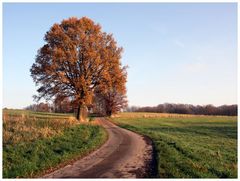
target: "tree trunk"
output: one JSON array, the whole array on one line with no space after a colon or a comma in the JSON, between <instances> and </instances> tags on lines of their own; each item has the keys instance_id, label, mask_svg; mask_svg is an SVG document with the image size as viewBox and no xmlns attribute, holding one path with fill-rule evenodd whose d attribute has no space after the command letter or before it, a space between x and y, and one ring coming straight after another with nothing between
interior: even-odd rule
<instances>
[{"instance_id":1,"label":"tree trunk","mask_svg":"<svg viewBox=\"0 0 240 181\"><path fill-rule=\"evenodd\" d=\"M81 105L79 105L77 109L77 113L76 116L77 120L81 121L80 120L80 115Z\"/></svg>"},{"instance_id":2,"label":"tree trunk","mask_svg":"<svg viewBox=\"0 0 240 181\"><path fill-rule=\"evenodd\" d=\"M87 121L88 111L87 112L87 107L84 105L79 105L77 111L77 115L76 116L77 120L84 122Z\"/></svg>"}]
</instances>

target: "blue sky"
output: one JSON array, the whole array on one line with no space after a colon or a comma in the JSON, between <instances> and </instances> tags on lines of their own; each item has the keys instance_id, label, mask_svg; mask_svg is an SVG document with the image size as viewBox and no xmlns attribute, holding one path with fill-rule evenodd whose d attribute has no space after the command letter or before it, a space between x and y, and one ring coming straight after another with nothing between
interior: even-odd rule
<instances>
[{"instance_id":1,"label":"blue sky","mask_svg":"<svg viewBox=\"0 0 240 181\"><path fill-rule=\"evenodd\" d=\"M192 3L148 3L125 3L120 4L116 3L108 4L104 3L98 4L71 3L67 4L35 3L3 3L3 107L16 108L22 108L33 103L32 95L36 94L36 87L30 76L29 70L34 61L38 49L44 45L43 37L53 24L73 16L79 17L86 16L101 24L103 31L113 34L119 45L124 48L122 61L124 65L129 65L127 86L129 105L146 106L153 106L164 102L198 104L202 105L209 104L219 105L237 103L237 3Z\"/></svg>"}]
</instances>

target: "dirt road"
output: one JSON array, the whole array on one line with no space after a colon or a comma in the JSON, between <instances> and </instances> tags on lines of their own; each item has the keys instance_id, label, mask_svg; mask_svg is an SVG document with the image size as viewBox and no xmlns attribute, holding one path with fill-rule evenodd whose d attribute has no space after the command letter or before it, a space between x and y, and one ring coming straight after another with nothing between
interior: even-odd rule
<instances>
[{"instance_id":1,"label":"dirt road","mask_svg":"<svg viewBox=\"0 0 240 181\"><path fill-rule=\"evenodd\" d=\"M139 135L130 131L121 128L117 126L103 118L99 118L98 122L107 130L109 137L107 142L99 149L95 151L89 155L73 163L51 173L44 176L43 178L139 178L149 176L151 171L152 157L152 145L146 139Z\"/></svg>"}]
</instances>

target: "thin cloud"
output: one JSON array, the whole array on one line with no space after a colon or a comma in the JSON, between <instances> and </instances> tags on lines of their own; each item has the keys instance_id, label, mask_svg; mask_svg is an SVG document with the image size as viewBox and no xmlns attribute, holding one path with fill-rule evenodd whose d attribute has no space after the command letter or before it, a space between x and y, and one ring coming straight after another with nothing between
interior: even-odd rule
<instances>
[{"instance_id":1,"label":"thin cloud","mask_svg":"<svg viewBox=\"0 0 240 181\"><path fill-rule=\"evenodd\" d=\"M163 24L155 23L157 24L151 24L147 26L151 29L151 31L159 33L161 35L166 35L168 31L167 27Z\"/></svg>"},{"instance_id":2,"label":"thin cloud","mask_svg":"<svg viewBox=\"0 0 240 181\"><path fill-rule=\"evenodd\" d=\"M197 73L202 72L206 70L207 66L205 63L201 62L196 62L189 64L185 65L185 70L187 70L189 72Z\"/></svg>"},{"instance_id":3,"label":"thin cloud","mask_svg":"<svg viewBox=\"0 0 240 181\"><path fill-rule=\"evenodd\" d=\"M175 45L181 48L185 48L185 44L182 42L178 40L175 40L174 43Z\"/></svg>"}]
</instances>

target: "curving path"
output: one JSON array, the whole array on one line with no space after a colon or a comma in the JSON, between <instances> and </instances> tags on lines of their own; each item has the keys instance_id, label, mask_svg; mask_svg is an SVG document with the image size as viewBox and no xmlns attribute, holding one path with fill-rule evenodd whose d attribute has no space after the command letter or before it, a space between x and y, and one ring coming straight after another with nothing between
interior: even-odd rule
<instances>
[{"instance_id":1,"label":"curving path","mask_svg":"<svg viewBox=\"0 0 240 181\"><path fill-rule=\"evenodd\" d=\"M107 130L109 137L106 143L101 147L87 156L73 163L44 176L42 178L137 178L149 176L150 166L152 159L152 145L143 137L133 132L124 129L119 127L108 121L104 118L98 118L98 122Z\"/></svg>"}]
</instances>

